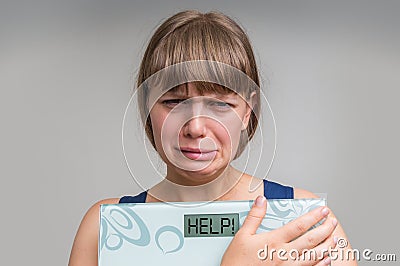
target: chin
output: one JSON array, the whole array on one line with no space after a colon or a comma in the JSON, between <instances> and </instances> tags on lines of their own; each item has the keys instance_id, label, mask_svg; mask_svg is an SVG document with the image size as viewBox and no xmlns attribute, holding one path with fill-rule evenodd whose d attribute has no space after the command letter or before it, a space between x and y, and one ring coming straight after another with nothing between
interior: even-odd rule
<instances>
[{"instance_id":1,"label":"chin","mask_svg":"<svg viewBox=\"0 0 400 266\"><path fill-rule=\"evenodd\" d=\"M200 170L192 171L190 171L179 169L178 174L184 179L182 183L188 183L200 185L208 183L214 180L220 176L228 165L222 168L220 167L217 168L210 165L205 168Z\"/></svg>"}]
</instances>

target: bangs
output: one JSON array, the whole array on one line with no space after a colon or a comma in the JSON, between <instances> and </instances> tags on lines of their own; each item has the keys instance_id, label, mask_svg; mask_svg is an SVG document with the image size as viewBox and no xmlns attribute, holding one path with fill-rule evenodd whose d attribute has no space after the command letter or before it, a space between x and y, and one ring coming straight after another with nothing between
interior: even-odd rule
<instances>
[{"instance_id":1,"label":"bangs","mask_svg":"<svg viewBox=\"0 0 400 266\"><path fill-rule=\"evenodd\" d=\"M165 21L155 32L147 47L137 81L138 87L155 74L170 67L185 63L183 68L177 67L172 71L161 74L151 80L148 87L157 89L165 92L174 87L185 82L195 82L200 93L205 92L230 93L229 89L247 96L255 86L245 86L249 83L236 75L238 71L228 70L222 64L232 67L248 76L255 84L259 85L259 81L257 69L251 46L245 33L237 23L228 17L215 12L203 14L195 11L187 11L175 15ZM187 62L218 62L222 65L210 64L186 64ZM176 80L181 80L181 82L173 84Z\"/></svg>"},{"instance_id":2,"label":"bangs","mask_svg":"<svg viewBox=\"0 0 400 266\"><path fill-rule=\"evenodd\" d=\"M224 23L225 28L220 25L222 22L215 18L213 12L200 17L196 17L182 25L175 28L154 43L154 51L150 54L148 59L146 73L143 73L145 78L169 66L189 61L208 60L223 63L231 66L249 75L252 71L248 61L249 57L249 53L243 45L243 41L240 37L241 35L236 28L228 27L229 23ZM194 69L202 79L210 81L209 75L219 75L219 78L225 79L224 72L219 69ZM211 85L201 84L198 89L213 90L221 90Z\"/></svg>"},{"instance_id":3,"label":"bangs","mask_svg":"<svg viewBox=\"0 0 400 266\"><path fill-rule=\"evenodd\" d=\"M197 81L193 81L195 82L189 82L195 86L197 92L202 96L209 93L211 94L224 95L236 93L234 91L228 88L221 85L209 82ZM188 96L189 94L189 90L188 83L187 83L174 87L167 92L171 92L175 95L180 96Z\"/></svg>"}]
</instances>

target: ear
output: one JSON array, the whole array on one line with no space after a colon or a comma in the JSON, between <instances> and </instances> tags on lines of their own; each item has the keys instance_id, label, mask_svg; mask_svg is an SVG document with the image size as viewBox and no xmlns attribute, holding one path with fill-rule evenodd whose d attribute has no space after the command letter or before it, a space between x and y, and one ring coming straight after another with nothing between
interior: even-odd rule
<instances>
[{"instance_id":1,"label":"ear","mask_svg":"<svg viewBox=\"0 0 400 266\"><path fill-rule=\"evenodd\" d=\"M251 115L252 111L254 107L255 102L254 101L256 93L257 92L253 92L249 95L251 96L246 100L246 109L242 122L242 127L241 129L242 131L247 129Z\"/></svg>"}]
</instances>

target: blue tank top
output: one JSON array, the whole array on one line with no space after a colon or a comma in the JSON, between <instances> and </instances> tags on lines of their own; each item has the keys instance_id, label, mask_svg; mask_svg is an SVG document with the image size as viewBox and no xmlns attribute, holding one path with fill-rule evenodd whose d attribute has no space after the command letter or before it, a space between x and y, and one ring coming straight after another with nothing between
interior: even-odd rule
<instances>
[{"instance_id":1,"label":"blue tank top","mask_svg":"<svg viewBox=\"0 0 400 266\"><path fill-rule=\"evenodd\" d=\"M282 185L271 181L265 180L263 180L264 186L264 196L268 199L293 199L294 197L294 192L293 187L285 186ZM135 196L125 196L121 198L120 197L119 203L146 203L147 191L145 191Z\"/></svg>"}]
</instances>

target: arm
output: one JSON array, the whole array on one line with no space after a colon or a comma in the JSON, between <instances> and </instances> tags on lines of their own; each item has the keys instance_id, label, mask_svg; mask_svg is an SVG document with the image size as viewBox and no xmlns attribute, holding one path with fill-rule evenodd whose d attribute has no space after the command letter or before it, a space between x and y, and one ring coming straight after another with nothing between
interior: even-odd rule
<instances>
[{"instance_id":1,"label":"arm","mask_svg":"<svg viewBox=\"0 0 400 266\"><path fill-rule=\"evenodd\" d=\"M93 205L87 212L83 218L76 235L72 248L69 261L69 266L98 266L98 252L97 254L98 246L99 222L100 204L114 204L118 203L119 199L115 198L116 199L108 199L100 201Z\"/></svg>"}]
</instances>

